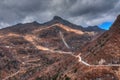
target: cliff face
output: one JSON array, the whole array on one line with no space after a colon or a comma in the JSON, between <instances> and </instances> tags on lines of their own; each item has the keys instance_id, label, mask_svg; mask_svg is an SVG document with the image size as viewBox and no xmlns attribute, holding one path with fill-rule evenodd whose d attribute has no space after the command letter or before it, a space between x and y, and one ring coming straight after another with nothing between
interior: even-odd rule
<instances>
[{"instance_id":1,"label":"cliff face","mask_svg":"<svg viewBox=\"0 0 120 80\"><path fill-rule=\"evenodd\" d=\"M90 63L93 64L100 64L98 63L102 61L100 60L104 60L103 64L120 64L120 44L119 46L120 42L120 17L119 15L111 27L109 31L107 31L98 38L88 44L83 48L84 60L85 60Z\"/></svg>"},{"instance_id":2,"label":"cliff face","mask_svg":"<svg viewBox=\"0 0 120 80\"><path fill-rule=\"evenodd\" d=\"M97 79L106 80L118 80L120 79L119 75L120 71L120 67L108 66L92 66L88 65L83 61L81 61L81 57L78 55L83 48L83 46L89 42L100 33L101 35L101 30L96 31L96 29L85 29L76 25L69 22L57 16L50 21L46 23L42 24L35 22L24 24L19 24L6 28L0 30L0 63L1 61L0 68L0 80L99 80ZM111 35L112 34L107 31L110 35L108 38L112 36ZM86 60L90 60L87 57ZM106 37L104 43L106 40L107 42Z\"/></svg>"}]
</instances>

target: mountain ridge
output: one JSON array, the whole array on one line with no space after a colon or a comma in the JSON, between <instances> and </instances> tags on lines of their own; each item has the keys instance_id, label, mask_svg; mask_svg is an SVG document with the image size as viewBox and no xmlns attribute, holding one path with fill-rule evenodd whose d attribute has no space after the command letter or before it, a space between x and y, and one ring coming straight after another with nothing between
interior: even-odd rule
<instances>
[{"instance_id":1,"label":"mountain ridge","mask_svg":"<svg viewBox=\"0 0 120 80\"><path fill-rule=\"evenodd\" d=\"M36 26L47 26L52 25L58 23L68 26L75 29L79 29L83 31L97 31L95 32L99 31L103 32L107 30L102 29L97 26L93 26L83 27L79 25L74 24L58 16L54 16L52 20L49 21L44 23L40 23L36 21L35 21L28 23L19 23L12 26L9 26L5 28L1 28L3 29L12 28L17 26L18 27L23 27L31 25Z\"/></svg>"}]
</instances>

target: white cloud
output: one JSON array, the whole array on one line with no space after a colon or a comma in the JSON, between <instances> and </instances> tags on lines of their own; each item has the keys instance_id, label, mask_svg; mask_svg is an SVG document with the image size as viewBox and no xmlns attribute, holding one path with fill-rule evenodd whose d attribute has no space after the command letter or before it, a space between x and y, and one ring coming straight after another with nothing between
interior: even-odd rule
<instances>
[{"instance_id":1,"label":"white cloud","mask_svg":"<svg viewBox=\"0 0 120 80\"><path fill-rule=\"evenodd\" d=\"M4 27L11 25L10 24L2 22L0 24L0 29Z\"/></svg>"},{"instance_id":2,"label":"white cloud","mask_svg":"<svg viewBox=\"0 0 120 80\"><path fill-rule=\"evenodd\" d=\"M30 16L27 16L27 17L23 19L22 23L26 23L33 22L34 21L34 17Z\"/></svg>"}]
</instances>

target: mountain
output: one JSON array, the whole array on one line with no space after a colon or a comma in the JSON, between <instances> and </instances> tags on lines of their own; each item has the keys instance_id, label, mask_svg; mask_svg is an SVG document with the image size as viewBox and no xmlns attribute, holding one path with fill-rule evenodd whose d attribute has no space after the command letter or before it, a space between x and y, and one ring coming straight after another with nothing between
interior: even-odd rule
<instances>
[{"instance_id":1,"label":"mountain","mask_svg":"<svg viewBox=\"0 0 120 80\"><path fill-rule=\"evenodd\" d=\"M105 30L100 28L97 26L89 26L85 28L84 27L84 31L91 31L100 32L104 32Z\"/></svg>"},{"instance_id":2,"label":"mountain","mask_svg":"<svg viewBox=\"0 0 120 80\"><path fill-rule=\"evenodd\" d=\"M90 41L99 34L99 35L103 33L106 30L103 30L97 27L97 30L95 27L91 27L91 29L87 28L84 28L80 26L78 26L69 22L69 21L62 19L61 17L55 16L52 20L42 24L39 24L39 23L35 21L31 23L21 24L17 24L13 26L1 29L0 32L0 34L3 34L5 36L9 34L16 34L20 36L22 36L28 34L35 37L35 41L33 41L37 44L39 44L45 47L56 50L71 51L75 52L76 50L76 52L80 51L83 45Z\"/></svg>"},{"instance_id":3,"label":"mountain","mask_svg":"<svg viewBox=\"0 0 120 80\"><path fill-rule=\"evenodd\" d=\"M109 30L104 33L99 37L91 42L85 45L84 49L83 47L83 52L82 52L84 56L84 60L89 63L92 64L99 64L102 60L103 62L103 64L120 64L120 45L119 47L120 41L120 15L119 15L116 20L111 27L110 30Z\"/></svg>"},{"instance_id":4,"label":"mountain","mask_svg":"<svg viewBox=\"0 0 120 80\"><path fill-rule=\"evenodd\" d=\"M58 23L68 26L72 28L83 30L83 27L81 26L76 25L58 16L54 16L53 19L45 23L42 24L44 25L48 25L46 26Z\"/></svg>"},{"instance_id":5,"label":"mountain","mask_svg":"<svg viewBox=\"0 0 120 80\"><path fill-rule=\"evenodd\" d=\"M19 24L5 28L0 30L0 76L0 80L119 80L120 78L120 67L118 66L99 66L91 65L82 60L81 59L83 55L82 55L81 51L85 50L83 47L93 41L102 34L103 36L106 32L105 31L97 30L100 28L92 27L92 29L87 29L77 25L73 24L68 21L61 18L57 16L55 16L52 20L42 24L40 24L37 22L28 23L24 24ZM80 55L81 52L81 57Z\"/></svg>"},{"instance_id":6,"label":"mountain","mask_svg":"<svg viewBox=\"0 0 120 80\"><path fill-rule=\"evenodd\" d=\"M40 25L38 22L34 21L34 22L22 24L23 23L19 23L15 25L4 28L3 27L0 31L1 34L5 34L6 33L7 34L9 33L22 34L26 33L25 34L27 33L31 33L32 30L37 29Z\"/></svg>"}]
</instances>

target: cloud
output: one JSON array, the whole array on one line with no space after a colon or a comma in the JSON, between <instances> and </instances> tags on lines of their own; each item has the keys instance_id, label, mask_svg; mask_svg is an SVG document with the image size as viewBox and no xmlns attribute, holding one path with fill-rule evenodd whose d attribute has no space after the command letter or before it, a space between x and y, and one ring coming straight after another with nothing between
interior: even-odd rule
<instances>
[{"instance_id":1,"label":"cloud","mask_svg":"<svg viewBox=\"0 0 120 80\"><path fill-rule=\"evenodd\" d=\"M73 6L72 7L70 10L70 14L71 16L76 18L76 17L80 19L80 21L79 19L76 23L80 24L78 22L79 20L81 24L85 26L92 25L97 25L103 22L108 21L114 21L115 17L120 13L120 10L115 8L118 4L118 2L120 2L119 0L108 0L110 1L102 0L78 0L80 1L76 1L78 2ZM76 21L74 18L72 21L74 20ZM117 13L114 15L112 14Z\"/></svg>"},{"instance_id":2,"label":"cloud","mask_svg":"<svg viewBox=\"0 0 120 80\"><path fill-rule=\"evenodd\" d=\"M108 11L113 8L114 8L114 7L118 0L112 0L108 1L104 0L78 0L76 4L73 6L72 5L71 12L72 17L73 16L86 15L87 14L88 15L95 14L99 14L100 12L100 14Z\"/></svg>"},{"instance_id":3,"label":"cloud","mask_svg":"<svg viewBox=\"0 0 120 80\"><path fill-rule=\"evenodd\" d=\"M52 19L53 16L57 15L62 17L74 23L85 26L92 25L98 25L103 22L108 21L114 21L115 17L120 13L120 9L119 4L120 6L120 0L108 0L110 1L104 0L19 0L21 1L15 0L1 0L0 5L0 27L5 27L9 25L11 25L22 22L24 23L26 22L30 22L36 20L40 22L41 23L49 20Z\"/></svg>"},{"instance_id":4,"label":"cloud","mask_svg":"<svg viewBox=\"0 0 120 80\"><path fill-rule=\"evenodd\" d=\"M11 26L9 24L2 22L0 22L0 29L4 27L2 26L8 27L6 26Z\"/></svg>"}]
</instances>

